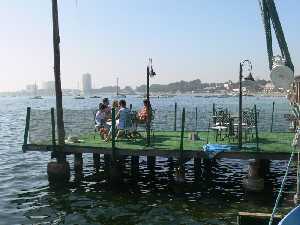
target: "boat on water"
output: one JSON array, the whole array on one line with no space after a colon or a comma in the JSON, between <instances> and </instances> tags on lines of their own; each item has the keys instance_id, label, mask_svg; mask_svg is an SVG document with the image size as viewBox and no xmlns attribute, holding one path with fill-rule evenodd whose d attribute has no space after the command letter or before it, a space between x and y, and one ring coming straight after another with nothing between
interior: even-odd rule
<instances>
[{"instance_id":1,"label":"boat on water","mask_svg":"<svg viewBox=\"0 0 300 225\"><path fill-rule=\"evenodd\" d=\"M171 98L176 96L177 95L167 94L162 94L164 95L159 95L158 98Z\"/></svg>"},{"instance_id":2,"label":"boat on water","mask_svg":"<svg viewBox=\"0 0 300 225\"><path fill-rule=\"evenodd\" d=\"M90 98L102 98L99 96L90 96Z\"/></svg>"},{"instance_id":3,"label":"boat on water","mask_svg":"<svg viewBox=\"0 0 300 225\"><path fill-rule=\"evenodd\" d=\"M79 99L85 99L85 97L80 95L76 96L73 98L78 100Z\"/></svg>"},{"instance_id":4,"label":"boat on water","mask_svg":"<svg viewBox=\"0 0 300 225\"><path fill-rule=\"evenodd\" d=\"M280 221L278 225L300 225L300 205L298 206L291 211Z\"/></svg>"},{"instance_id":5,"label":"boat on water","mask_svg":"<svg viewBox=\"0 0 300 225\"><path fill-rule=\"evenodd\" d=\"M32 97L32 99L43 99L43 97L41 96L36 96Z\"/></svg>"}]
</instances>

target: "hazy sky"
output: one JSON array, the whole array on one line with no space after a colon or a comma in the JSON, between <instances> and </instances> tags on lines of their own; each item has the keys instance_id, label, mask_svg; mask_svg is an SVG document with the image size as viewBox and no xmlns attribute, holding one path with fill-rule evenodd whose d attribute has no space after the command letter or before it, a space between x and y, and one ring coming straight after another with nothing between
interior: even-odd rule
<instances>
[{"instance_id":1,"label":"hazy sky","mask_svg":"<svg viewBox=\"0 0 300 225\"><path fill-rule=\"evenodd\" d=\"M61 60L62 84L64 88L76 88L82 74L87 72L91 73L96 87L114 84L118 75L121 86L129 85L134 86L145 83L145 74L148 57L152 57L158 76L151 80L152 83L166 83L179 80L190 80L198 78L204 81L225 81L229 79L236 81L238 76L239 62L243 59L249 58L253 63L255 76L262 78L269 78L264 30L257 0L191 0L187 1L163 0L154 0L150 1L142 0L78 0L78 6L75 0L58 0L61 41ZM0 91L6 91L24 88L26 84L37 82L41 85L42 81L53 80L53 64L51 0L2 0L0 4L1 33L0 52L1 75L0 80ZM299 67L300 61L299 28L300 16L299 12L300 4L299 0L276 0L276 3L295 67L296 73L300 72Z\"/></svg>"}]
</instances>

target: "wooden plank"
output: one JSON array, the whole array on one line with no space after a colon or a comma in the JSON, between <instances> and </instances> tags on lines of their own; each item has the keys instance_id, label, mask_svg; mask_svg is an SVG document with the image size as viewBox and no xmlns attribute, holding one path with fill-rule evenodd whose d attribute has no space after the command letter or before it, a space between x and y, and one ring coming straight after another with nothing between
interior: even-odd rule
<instances>
[{"instance_id":1,"label":"wooden plank","mask_svg":"<svg viewBox=\"0 0 300 225\"><path fill-rule=\"evenodd\" d=\"M238 225L252 225L254 224L267 225L269 224L269 220L271 216L271 214L263 213L255 213L243 212L239 212L238 215L237 219ZM283 217L280 215L276 215L274 218L273 223L271 224L275 225L278 224Z\"/></svg>"},{"instance_id":2,"label":"wooden plank","mask_svg":"<svg viewBox=\"0 0 300 225\"><path fill-rule=\"evenodd\" d=\"M243 160L252 159L257 159L280 160L288 160L290 157L290 153L279 153L257 152L224 152L216 155L216 159L226 158L233 159L245 159ZM122 149L118 149L118 155L139 156L150 156L173 157L180 157L180 151L176 149L174 150L148 148L142 150ZM112 149L110 148L83 146L67 145L67 143L64 147L63 152L72 154L75 153L90 153L107 154L112 155ZM54 151L54 146L50 145L44 145L28 144L23 146L23 151L42 151L40 152ZM188 150L183 150L183 156L193 158L193 157L204 158L208 157L206 153L202 151ZM295 155L293 160L297 161L297 156Z\"/></svg>"}]
</instances>

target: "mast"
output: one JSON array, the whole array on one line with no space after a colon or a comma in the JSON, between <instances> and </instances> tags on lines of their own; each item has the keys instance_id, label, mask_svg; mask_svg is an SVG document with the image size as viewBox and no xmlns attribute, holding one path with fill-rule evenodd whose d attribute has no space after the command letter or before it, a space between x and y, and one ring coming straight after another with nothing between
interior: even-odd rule
<instances>
[{"instance_id":1,"label":"mast","mask_svg":"<svg viewBox=\"0 0 300 225\"><path fill-rule=\"evenodd\" d=\"M119 85L118 87L119 78L117 76L116 81L117 83L116 92L117 97L119 94Z\"/></svg>"},{"instance_id":2,"label":"mast","mask_svg":"<svg viewBox=\"0 0 300 225\"><path fill-rule=\"evenodd\" d=\"M65 133L63 116L62 95L61 83L60 70L60 46L59 48L60 41L59 30L58 13L58 9L57 0L52 0L52 8L53 30L53 39L54 61L54 74L55 82L56 104L57 120L58 142L59 146L63 146L65 142Z\"/></svg>"}]
</instances>

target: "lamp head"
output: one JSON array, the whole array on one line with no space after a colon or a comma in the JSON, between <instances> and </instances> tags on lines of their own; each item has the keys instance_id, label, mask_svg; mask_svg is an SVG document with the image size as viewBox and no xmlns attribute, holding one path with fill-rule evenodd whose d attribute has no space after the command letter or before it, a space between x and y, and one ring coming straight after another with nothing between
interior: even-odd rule
<instances>
[{"instance_id":1,"label":"lamp head","mask_svg":"<svg viewBox=\"0 0 300 225\"><path fill-rule=\"evenodd\" d=\"M253 77L251 71L248 76L244 78L244 80L251 81L255 81L255 79Z\"/></svg>"}]
</instances>

